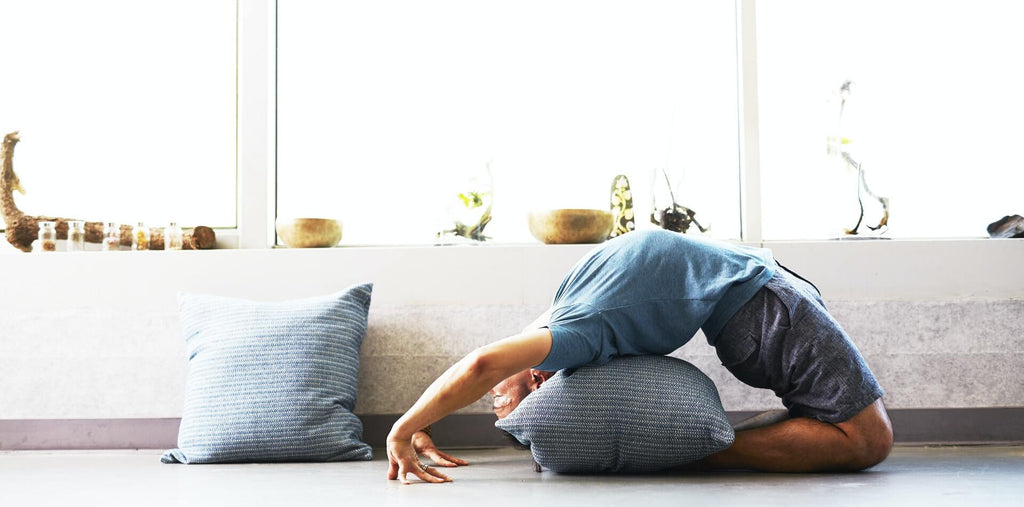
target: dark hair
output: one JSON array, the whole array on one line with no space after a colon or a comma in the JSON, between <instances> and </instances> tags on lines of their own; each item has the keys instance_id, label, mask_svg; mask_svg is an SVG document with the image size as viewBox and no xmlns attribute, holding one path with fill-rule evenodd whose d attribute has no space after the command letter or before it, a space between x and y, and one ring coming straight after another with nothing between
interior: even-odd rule
<instances>
[{"instance_id":1,"label":"dark hair","mask_svg":"<svg viewBox=\"0 0 1024 507\"><path fill-rule=\"evenodd\" d=\"M521 442L514 436L510 433L504 430L500 430L504 438L509 441L510 445L515 448L519 450L530 450L530 446Z\"/></svg>"},{"instance_id":2,"label":"dark hair","mask_svg":"<svg viewBox=\"0 0 1024 507\"><path fill-rule=\"evenodd\" d=\"M519 450L530 450L530 446L521 442L514 436L510 433L504 430L500 430L504 438L510 442L511 446ZM535 459L531 461L533 461L534 471L539 473L543 470L540 464L537 463Z\"/></svg>"}]
</instances>

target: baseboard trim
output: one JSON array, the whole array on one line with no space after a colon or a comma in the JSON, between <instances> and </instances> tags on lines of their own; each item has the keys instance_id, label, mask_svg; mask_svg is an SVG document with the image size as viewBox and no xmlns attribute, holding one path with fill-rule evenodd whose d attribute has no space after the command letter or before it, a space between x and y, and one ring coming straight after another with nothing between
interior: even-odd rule
<instances>
[{"instance_id":1,"label":"baseboard trim","mask_svg":"<svg viewBox=\"0 0 1024 507\"><path fill-rule=\"evenodd\" d=\"M180 418L142 419L132 419L38 419L0 420L0 450L69 450L92 449L166 449L175 447Z\"/></svg>"},{"instance_id":2,"label":"baseboard trim","mask_svg":"<svg viewBox=\"0 0 1024 507\"><path fill-rule=\"evenodd\" d=\"M155 419L0 419L0 450L164 449L175 446L180 419L173 418ZM913 409L891 409L889 414L893 424L896 443L905 445L948 444L1024 443L1024 407L997 408ZM435 442L441 447L456 448L505 446L510 442L494 426L495 417L490 414L458 414L447 417L433 426ZM388 431L400 415L360 415L364 425L364 440L374 447L383 447ZM758 412L729 412L730 422L738 422Z\"/></svg>"}]
</instances>

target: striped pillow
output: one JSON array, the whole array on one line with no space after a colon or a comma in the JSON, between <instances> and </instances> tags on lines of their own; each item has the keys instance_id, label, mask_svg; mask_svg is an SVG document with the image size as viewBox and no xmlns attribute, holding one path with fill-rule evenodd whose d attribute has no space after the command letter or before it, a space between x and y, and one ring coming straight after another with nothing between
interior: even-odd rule
<instances>
[{"instance_id":1,"label":"striped pillow","mask_svg":"<svg viewBox=\"0 0 1024 507\"><path fill-rule=\"evenodd\" d=\"M180 317L189 360L184 411L179 431L177 448L167 451L160 460L165 463L196 463L371 460L371 448L362 441L362 422L352 413L356 400L360 347L365 334L372 284L362 284L331 295L277 303L264 303L205 295L179 294Z\"/></svg>"},{"instance_id":2,"label":"striped pillow","mask_svg":"<svg viewBox=\"0 0 1024 507\"><path fill-rule=\"evenodd\" d=\"M529 446L536 463L557 472L582 473L607 472L649 472L671 468L698 460L730 446L734 438L734 431L727 419L716 388L710 379L690 363L672 357L656 356L633 356L612 359L608 364L560 371L524 399L514 411L495 425Z\"/></svg>"}]
</instances>

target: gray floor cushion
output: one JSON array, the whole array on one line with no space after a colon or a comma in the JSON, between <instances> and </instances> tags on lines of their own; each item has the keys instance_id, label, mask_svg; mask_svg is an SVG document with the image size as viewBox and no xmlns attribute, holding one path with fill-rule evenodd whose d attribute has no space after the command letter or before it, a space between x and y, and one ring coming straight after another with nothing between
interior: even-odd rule
<instances>
[{"instance_id":1,"label":"gray floor cushion","mask_svg":"<svg viewBox=\"0 0 1024 507\"><path fill-rule=\"evenodd\" d=\"M373 284L362 284L328 296L274 303L263 303L215 296L182 294L179 298L180 316L189 362L184 411L179 431L177 448L167 451L160 460L166 463L195 463L371 460L371 448L362 441L362 422L352 413L356 399L360 349L365 333Z\"/></svg>"},{"instance_id":2,"label":"gray floor cushion","mask_svg":"<svg viewBox=\"0 0 1024 507\"><path fill-rule=\"evenodd\" d=\"M670 357L656 356L619 357L602 366L562 370L525 398L509 416L496 422L496 426L510 433L530 448L537 463L556 472L586 473L603 472L649 472L675 467L698 460L730 446L734 438L734 432L727 419L716 388L710 379L690 363Z\"/></svg>"}]
</instances>

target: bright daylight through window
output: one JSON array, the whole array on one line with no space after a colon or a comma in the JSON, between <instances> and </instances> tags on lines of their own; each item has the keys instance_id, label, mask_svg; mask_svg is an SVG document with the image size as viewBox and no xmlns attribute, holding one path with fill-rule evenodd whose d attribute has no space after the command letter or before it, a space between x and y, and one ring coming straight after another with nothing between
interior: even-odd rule
<instances>
[{"instance_id":1,"label":"bright daylight through window","mask_svg":"<svg viewBox=\"0 0 1024 507\"><path fill-rule=\"evenodd\" d=\"M857 234L898 238L986 237L986 226L1006 215L1019 214L1024 176L1019 147L1024 136L1024 95L1019 91L1024 80L1024 34L1019 25L1024 16L1024 3L1011 0L940 2L921 0L882 1L794 0L783 2L757 2L758 79L764 239L819 239L843 236L843 229L854 229L859 219L858 186L865 213ZM885 199L890 213L887 225L875 230L884 217Z\"/></svg>"},{"instance_id":2,"label":"bright daylight through window","mask_svg":"<svg viewBox=\"0 0 1024 507\"><path fill-rule=\"evenodd\" d=\"M614 176L624 174L631 180L637 227L650 227L652 192L667 196L667 175L677 203L696 212L696 219L715 238L739 239L740 225L738 164L735 5L718 0L690 1L588 2L555 0L494 3L465 0L413 1L387 0L373 2L292 0L278 4L278 217L332 217L344 222L344 244L430 244L470 209L493 204L492 219L482 232L494 242L535 242L526 226L529 210L549 208L608 208Z\"/></svg>"},{"instance_id":3,"label":"bright daylight through window","mask_svg":"<svg viewBox=\"0 0 1024 507\"><path fill-rule=\"evenodd\" d=\"M163 226L172 221L184 226L235 227L235 112L236 1L232 0L185 0L163 1L101 0L0 1L3 22L0 45L5 51L3 77L0 81L0 135L19 131L21 140L15 149L14 168L26 195L14 194L18 206L25 214L75 218L91 221Z\"/></svg>"}]
</instances>

